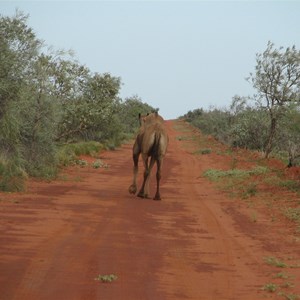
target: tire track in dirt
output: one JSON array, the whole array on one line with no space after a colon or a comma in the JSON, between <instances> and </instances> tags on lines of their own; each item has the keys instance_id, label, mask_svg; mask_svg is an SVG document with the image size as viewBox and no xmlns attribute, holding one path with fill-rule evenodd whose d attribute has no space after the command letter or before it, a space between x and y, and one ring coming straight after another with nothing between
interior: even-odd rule
<instances>
[{"instance_id":1,"label":"tire track in dirt","mask_svg":"<svg viewBox=\"0 0 300 300\"><path fill-rule=\"evenodd\" d=\"M185 281L195 282L189 285L184 283L184 299L263 299L267 298L276 299L285 298L276 293L267 295L262 290L262 286L272 280L272 274L276 273L276 268L271 268L262 261L267 257L288 255L292 257L299 254L297 244L287 240L285 236L277 232L277 227L270 223L254 224L249 218L240 211L241 203L232 199L228 199L226 195L216 190L202 175L205 170L212 168L223 168L222 163L214 156L198 155L192 154L196 145L197 151L197 139L189 138L190 132L185 136L184 132L180 133L173 129L174 124L169 124L169 130L174 139L172 143L173 147L170 151L170 155L181 161L174 172L179 177L174 185L177 201L180 197L183 203L184 219L188 224L187 233L195 232L190 239L190 244L188 248L193 250L182 258L188 276L176 273L170 286L175 286ZM169 258L175 271L177 265L176 260ZM261 215L259 219L264 220L265 216ZM193 138L197 133L193 132ZM179 185L182 189L176 189ZM191 261L196 262L191 265Z\"/></svg>"},{"instance_id":2,"label":"tire track in dirt","mask_svg":"<svg viewBox=\"0 0 300 300\"><path fill-rule=\"evenodd\" d=\"M188 236L188 242L182 243L178 242L178 248L177 253L171 253L166 259L168 263L168 268L174 269L173 276L169 276L169 288L177 287L177 294L170 295L170 299L176 296L188 299L234 299L234 274L236 270L234 266L234 257L228 237L223 227L224 226L212 210L206 205L205 201L213 202L219 198L220 194L211 188L210 184L207 181L199 179L204 167L200 165L197 157L182 149L181 142L177 140L178 134L170 125L169 130L173 139L169 151L169 158L174 159L182 158L173 170L175 176L172 180L172 193L177 196L167 195L168 200L173 199L174 202L182 206L180 217L172 212L173 224L177 224L173 231L182 234L177 240L184 240L184 236ZM248 298L242 299L253 299L253 294ZM247 297L248 291L243 294Z\"/></svg>"}]
</instances>

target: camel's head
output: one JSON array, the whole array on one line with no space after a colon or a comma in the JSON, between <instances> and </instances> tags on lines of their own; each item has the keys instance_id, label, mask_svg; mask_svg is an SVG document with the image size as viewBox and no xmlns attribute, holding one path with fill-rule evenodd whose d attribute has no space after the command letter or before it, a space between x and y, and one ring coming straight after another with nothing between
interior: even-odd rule
<instances>
[{"instance_id":1,"label":"camel's head","mask_svg":"<svg viewBox=\"0 0 300 300\"><path fill-rule=\"evenodd\" d=\"M139 113L139 122L141 127L146 121L146 119L149 115L149 113L145 114L147 115L141 115L143 114Z\"/></svg>"},{"instance_id":2,"label":"camel's head","mask_svg":"<svg viewBox=\"0 0 300 300\"><path fill-rule=\"evenodd\" d=\"M153 111L155 112L148 113L145 115L139 114L139 118L140 126L141 126L146 123L150 123L158 121L163 121L163 118L160 116L159 115L157 111Z\"/></svg>"}]
</instances>

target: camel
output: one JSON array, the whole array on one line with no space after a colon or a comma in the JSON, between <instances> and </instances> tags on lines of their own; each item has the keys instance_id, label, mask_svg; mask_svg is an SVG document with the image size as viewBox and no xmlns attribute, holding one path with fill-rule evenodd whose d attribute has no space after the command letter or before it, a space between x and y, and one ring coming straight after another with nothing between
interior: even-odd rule
<instances>
[{"instance_id":1,"label":"camel","mask_svg":"<svg viewBox=\"0 0 300 300\"><path fill-rule=\"evenodd\" d=\"M164 119L156 112L146 115L139 114L140 128L133 146L133 160L134 164L133 173L133 182L129 188L129 192L134 195L137 191L137 186L136 182L138 170L138 164L140 153L142 158L144 166L144 176L141 188L137 196L143 198L149 198L149 182L151 171L156 161L157 166L156 178L157 186L154 200L161 200L160 191L160 184L162 164L167 150L168 142L168 136L164 124ZM148 162L150 157L150 163Z\"/></svg>"}]
</instances>

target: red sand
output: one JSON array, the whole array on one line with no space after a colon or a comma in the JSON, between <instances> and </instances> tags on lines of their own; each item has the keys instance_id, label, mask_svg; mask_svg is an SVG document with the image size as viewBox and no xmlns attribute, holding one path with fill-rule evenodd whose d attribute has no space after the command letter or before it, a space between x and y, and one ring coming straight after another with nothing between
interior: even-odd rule
<instances>
[{"instance_id":1,"label":"red sand","mask_svg":"<svg viewBox=\"0 0 300 300\"><path fill-rule=\"evenodd\" d=\"M229 197L215 188L202 174L205 169L224 167L224 156L191 154L192 141L179 141L177 137L185 133L176 131L173 121L168 121L167 125L170 138L169 150L163 167L161 189L162 201L145 200L129 194L128 189L132 179L131 144L114 151L102 153L102 159L109 168L76 167L68 168L61 179L50 183L30 180L27 193L0 194L0 299L72 300L85 299L159 300L164 299L241 299L245 300L270 299L284 299L278 292L300 295L300 287L297 283L300 277L300 268L278 268L267 264L264 259L268 257L277 257L294 266L300 263L299 241L284 220L271 221L269 215L262 210L255 210L255 219L250 217L253 209L239 199ZM275 283L279 286L291 281L296 287L281 287L274 294L261 289L267 284ZM111 283L103 283L94 279L105 274L114 274L119 278ZM287 280L272 278L281 271L291 275ZM155 179L153 175L152 190L153 195ZM142 177L141 163L138 177Z\"/></svg>"}]
</instances>

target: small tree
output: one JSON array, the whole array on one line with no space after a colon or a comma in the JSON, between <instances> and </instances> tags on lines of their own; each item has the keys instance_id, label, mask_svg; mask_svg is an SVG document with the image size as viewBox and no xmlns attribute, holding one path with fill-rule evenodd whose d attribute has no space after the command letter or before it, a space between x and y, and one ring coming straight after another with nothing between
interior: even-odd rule
<instances>
[{"instance_id":1,"label":"small tree","mask_svg":"<svg viewBox=\"0 0 300 300\"><path fill-rule=\"evenodd\" d=\"M34 61L43 42L39 41L30 27L26 24L28 17L22 13L17 11L15 16L12 18L0 15L0 120L5 113L7 106L10 102L15 101L20 97L19 95L20 89L30 70L32 62Z\"/></svg>"},{"instance_id":2,"label":"small tree","mask_svg":"<svg viewBox=\"0 0 300 300\"><path fill-rule=\"evenodd\" d=\"M62 116L58 131L57 141L80 138L94 139L99 140L105 139L112 134L110 130L113 121L112 117L116 109L118 102L118 95L121 82L120 78L111 76L110 74L93 74L79 65L72 64L72 69L68 69L62 73L64 80L70 88L64 87L62 90L67 97L59 97L62 105ZM74 76L75 80L72 79Z\"/></svg>"},{"instance_id":3,"label":"small tree","mask_svg":"<svg viewBox=\"0 0 300 300\"><path fill-rule=\"evenodd\" d=\"M256 97L260 106L267 109L270 122L268 136L265 149L265 157L268 158L273 148L273 143L277 130L278 122L285 114L288 107L296 102L299 102L300 90L300 51L296 50L295 46L286 48L280 47L279 49L275 49L273 43L269 42L265 51L261 54L256 54L256 63L257 63L254 74L250 73L249 79L258 93L257 93Z\"/></svg>"}]
</instances>

